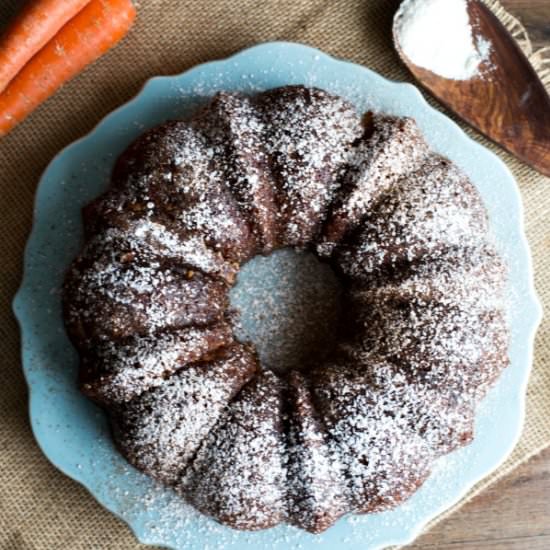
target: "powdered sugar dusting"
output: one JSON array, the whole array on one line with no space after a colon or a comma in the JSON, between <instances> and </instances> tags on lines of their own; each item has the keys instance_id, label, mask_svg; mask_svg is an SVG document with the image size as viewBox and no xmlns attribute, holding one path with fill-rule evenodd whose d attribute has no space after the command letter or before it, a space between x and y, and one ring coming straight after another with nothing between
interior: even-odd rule
<instances>
[{"instance_id":1,"label":"powdered sugar dusting","mask_svg":"<svg viewBox=\"0 0 550 550\"><path fill-rule=\"evenodd\" d=\"M324 91L299 87L290 87L281 92L275 92L263 101L262 110L267 130L265 137L265 148L272 161L271 171L276 181L278 210L282 225L282 243L288 246L303 246L310 243L317 235L333 197L340 185L340 180L352 152L352 143L360 136L362 131L359 117L353 108L342 99L331 96Z\"/></svg>"},{"instance_id":2,"label":"powdered sugar dusting","mask_svg":"<svg viewBox=\"0 0 550 550\"><path fill-rule=\"evenodd\" d=\"M239 529L262 529L284 521L313 532L323 531L344 513L381 511L402 503L424 482L438 457L469 442L473 436L472 420L479 401L507 364L507 324L504 299L506 270L491 243L485 210L468 178L449 161L431 152L413 120L369 113L362 120L348 102L320 90L294 86L252 96L222 93L187 121L170 122L146 133L119 158L110 190L86 209L86 226L91 238L68 274L64 292L66 325L83 358L82 389L109 409L118 446L132 464L174 488L197 509ZM234 342L235 317L230 313L228 295L241 265L253 256L290 246L315 251L342 277L345 315L333 330L337 341L324 358L281 373L263 360L262 370L251 347ZM309 323L298 314L290 327Z\"/></svg>"},{"instance_id":3,"label":"powdered sugar dusting","mask_svg":"<svg viewBox=\"0 0 550 550\"><path fill-rule=\"evenodd\" d=\"M230 292L230 304L239 311L238 322L235 328L235 334L240 340L252 342L256 348L263 368L279 373L283 373L293 369L303 369L321 362L333 348L337 337L334 327L338 326L341 313L341 299L342 291L339 282L330 266L320 262L310 253L298 253L290 249L283 249L275 252L268 257L258 256L245 265L240 272L236 285Z\"/></svg>"},{"instance_id":4,"label":"powdered sugar dusting","mask_svg":"<svg viewBox=\"0 0 550 550\"><path fill-rule=\"evenodd\" d=\"M372 208L362 227L354 245L344 245L339 256L339 266L352 277L360 278L373 272L404 261L411 262L423 256L433 257L438 251L456 248L474 246L483 240L487 232L486 214L475 189L462 172L447 160L435 155L429 157L419 169L410 173L398 182L395 187L381 197L378 204Z\"/></svg>"},{"instance_id":5,"label":"powdered sugar dusting","mask_svg":"<svg viewBox=\"0 0 550 550\"><path fill-rule=\"evenodd\" d=\"M410 61L443 77L455 80L467 80L480 75L482 64L488 60L491 49L491 43L483 37L475 37L470 19L467 0L404 0L395 16L395 28L399 45Z\"/></svg>"},{"instance_id":6,"label":"powdered sugar dusting","mask_svg":"<svg viewBox=\"0 0 550 550\"><path fill-rule=\"evenodd\" d=\"M95 345L84 357L83 368L81 372L82 389L85 393L102 402L113 403L127 401L156 386L163 385L165 378L189 363L197 361L214 352L219 348L232 342L232 328L224 322L210 327L184 329L174 332L168 332L157 335L135 336L121 342L106 340Z\"/></svg>"},{"instance_id":7,"label":"powdered sugar dusting","mask_svg":"<svg viewBox=\"0 0 550 550\"><path fill-rule=\"evenodd\" d=\"M300 527L316 533L323 531L348 509L345 492L347 483L344 477L342 462L327 444L327 433L318 413L315 408L307 380L297 372L293 372L290 377L289 402L290 408L288 424L288 470L287 475L288 483L289 521Z\"/></svg>"},{"instance_id":8,"label":"powdered sugar dusting","mask_svg":"<svg viewBox=\"0 0 550 550\"><path fill-rule=\"evenodd\" d=\"M189 366L167 380L165 384L139 396L125 405L114 409L115 439L131 462L167 483L175 482L182 469L222 414L228 402L255 372L255 363L250 353L245 349L234 347L210 364Z\"/></svg>"},{"instance_id":9,"label":"powdered sugar dusting","mask_svg":"<svg viewBox=\"0 0 550 550\"><path fill-rule=\"evenodd\" d=\"M411 119L385 116L368 113L364 118L365 129L364 134L357 144L350 157L340 190L332 206L332 211L327 220L321 241L316 248L321 256L330 256L340 241L360 225L367 213L380 196L387 191L403 176L413 171L422 161L428 153L428 147L415 122Z\"/></svg>"},{"instance_id":10,"label":"powdered sugar dusting","mask_svg":"<svg viewBox=\"0 0 550 550\"><path fill-rule=\"evenodd\" d=\"M218 427L211 431L190 467L185 471L180 483L180 489L199 510L219 518L225 523L237 528L265 528L276 524L286 518L285 485L285 471L286 453L281 435L283 428L283 407L281 383L273 373L265 372L246 387L231 405Z\"/></svg>"}]
</instances>

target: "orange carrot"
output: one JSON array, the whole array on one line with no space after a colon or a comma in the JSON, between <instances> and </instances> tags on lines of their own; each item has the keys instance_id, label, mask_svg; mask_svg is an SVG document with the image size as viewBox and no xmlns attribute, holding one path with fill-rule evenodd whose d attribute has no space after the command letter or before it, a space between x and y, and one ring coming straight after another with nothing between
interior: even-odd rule
<instances>
[{"instance_id":1,"label":"orange carrot","mask_svg":"<svg viewBox=\"0 0 550 550\"><path fill-rule=\"evenodd\" d=\"M13 22L8 27L0 39L0 92L4 90L8 84L28 61L60 30L62 26L75 16L91 0L31 0Z\"/></svg>"},{"instance_id":2,"label":"orange carrot","mask_svg":"<svg viewBox=\"0 0 550 550\"><path fill-rule=\"evenodd\" d=\"M122 39L129 29L136 15L135 8L130 0L93 0L59 31L50 42L32 58L11 82L4 92L0 94L0 136L4 135L20 122L60 87Z\"/></svg>"}]
</instances>

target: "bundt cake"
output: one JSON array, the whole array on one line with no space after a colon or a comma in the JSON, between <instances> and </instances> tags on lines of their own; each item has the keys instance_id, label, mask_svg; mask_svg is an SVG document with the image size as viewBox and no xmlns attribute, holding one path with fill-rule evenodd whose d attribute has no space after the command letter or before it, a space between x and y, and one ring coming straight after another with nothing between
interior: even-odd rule
<instances>
[{"instance_id":1,"label":"bundt cake","mask_svg":"<svg viewBox=\"0 0 550 550\"><path fill-rule=\"evenodd\" d=\"M361 117L346 100L318 89L290 85L254 95L221 92L188 120L168 122L141 135L117 160L109 190L84 209L86 244L66 275L63 296L66 328L81 357L80 389L108 412L117 447L134 466L173 488L200 511L233 528L255 530L285 522L314 533L323 531L345 513L369 513L393 508L419 489L437 458L471 441L476 406L507 365L506 267L492 244L486 211L475 187L458 167L429 148L413 119L370 113ZM324 359L299 369L267 369L259 360L253 345L235 337L235 315L227 298L242 265L252 258L287 247L309 251L331 266L343 286L343 304L334 347Z\"/></svg>"}]
</instances>

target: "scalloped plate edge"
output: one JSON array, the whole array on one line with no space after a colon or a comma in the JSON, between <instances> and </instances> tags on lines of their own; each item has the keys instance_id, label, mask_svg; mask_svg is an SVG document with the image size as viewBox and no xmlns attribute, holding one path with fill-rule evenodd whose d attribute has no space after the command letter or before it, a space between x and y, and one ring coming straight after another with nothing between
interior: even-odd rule
<instances>
[{"instance_id":1,"label":"scalloped plate edge","mask_svg":"<svg viewBox=\"0 0 550 550\"><path fill-rule=\"evenodd\" d=\"M105 116L85 135L63 148L52 160L43 172L35 193L33 227L29 235L25 249L22 282L14 297L12 307L20 329L22 340L26 339L26 328L20 312L26 301L26 281L28 274L29 252L36 229L36 220L40 217L39 200L46 174L56 163L61 162L64 156L88 140L96 138L105 126L127 108L138 103L143 94L163 82L200 73L211 67L222 66L236 60L243 61L262 50L293 49L314 54L325 62L348 66L355 71L360 70L387 86L407 88L407 93L414 95L424 108L430 110L430 115L438 118L464 142L470 149L480 151L506 173L513 185L519 212L519 223L518 232L521 237L520 246L524 249L527 262L525 269L529 276L529 298L531 309L527 326L530 326L526 359L528 366L524 371L518 394L520 395L518 428L506 452L490 466L468 480L453 500L442 505L432 517L424 518L412 527L401 537L385 542L380 548L390 545L403 545L412 542L429 522L462 499L476 484L495 470L509 457L520 437L525 418L525 407L526 391L534 355L534 342L537 329L542 319L543 310L535 290L533 279L533 262L525 233L524 210L519 189L512 174L504 162L494 153L472 139L453 121L429 104L418 89L412 84L392 81L367 68L357 64L335 58L313 47L289 42L269 42L247 48L229 57L200 64L179 74L153 77L146 81L138 93L131 99ZM50 462L67 476L83 485L101 505L127 524L133 533L140 542L170 548L161 541L152 538L141 528L128 522L115 508L98 496L79 475L78 470L66 466L44 446L44 442L37 436L36 419L34 413L36 396L30 383L24 347L22 351L22 363L29 390L29 402L31 425L37 443Z\"/></svg>"}]
</instances>

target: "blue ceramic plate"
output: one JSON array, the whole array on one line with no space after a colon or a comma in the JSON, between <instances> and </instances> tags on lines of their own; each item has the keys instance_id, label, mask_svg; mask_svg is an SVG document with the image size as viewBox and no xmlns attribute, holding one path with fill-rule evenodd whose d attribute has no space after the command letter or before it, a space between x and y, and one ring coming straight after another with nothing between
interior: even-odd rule
<instances>
[{"instance_id":1,"label":"blue ceramic plate","mask_svg":"<svg viewBox=\"0 0 550 550\"><path fill-rule=\"evenodd\" d=\"M370 550L411 541L427 522L458 501L474 484L504 462L519 438L524 417L525 391L532 359L533 339L542 312L533 289L531 259L524 233L520 195L511 173L496 156L466 136L457 125L429 106L413 85L391 82L360 66L334 59L314 49L293 43L271 43L254 47L225 60L201 65L181 75L151 79L137 97L105 118L91 133L60 152L45 171L37 191L34 226L26 248L24 279L13 305L21 327L23 365L30 391L30 414L35 437L49 460L66 474L84 485L101 504L128 523L141 542L188 550L210 548L240 549L337 548ZM106 188L113 163L126 146L147 128L171 118L183 117L217 90L255 91L288 84L318 86L346 97L361 110L371 109L415 117L433 147L459 164L473 180L488 207L496 240L510 267L511 366L481 405L476 422L476 438L473 444L440 460L428 481L407 503L392 511L359 517L345 517L322 535L313 536L286 525L256 533L237 532L220 525L190 509L171 493L129 466L114 449L104 414L77 391L75 383L78 359L63 330L60 303L60 287L64 271L79 250L82 242L80 208Z\"/></svg>"}]
</instances>

